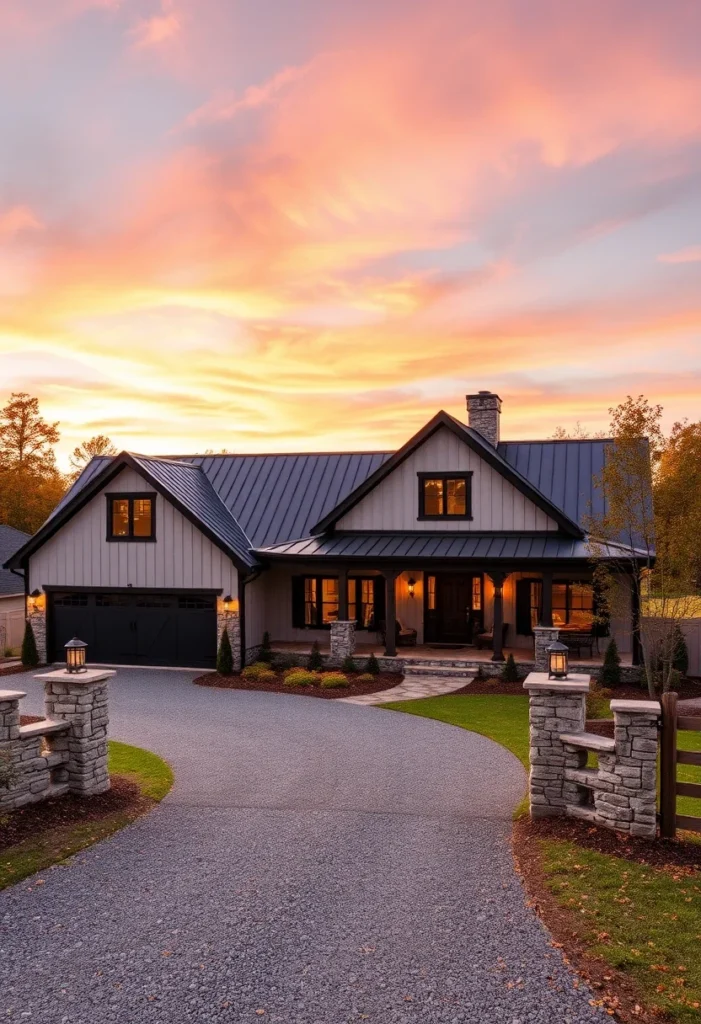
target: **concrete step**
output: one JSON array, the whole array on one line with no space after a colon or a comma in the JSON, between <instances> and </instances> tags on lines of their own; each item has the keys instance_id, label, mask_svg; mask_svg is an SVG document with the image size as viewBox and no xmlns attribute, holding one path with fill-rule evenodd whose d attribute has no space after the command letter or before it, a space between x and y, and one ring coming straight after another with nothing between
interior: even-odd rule
<instances>
[{"instance_id":1,"label":"concrete step","mask_svg":"<svg viewBox=\"0 0 701 1024\"><path fill-rule=\"evenodd\" d=\"M613 738L598 735L593 733L582 732L580 733L564 733L559 736L561 742L573 746L597 752L609 753L615 751L615 742Z\"/></svg>"},{"instance_id":2,"label":"concrete step","mask_svg":"<svg viewBox=\"0 0 701 1024\"><path fill-rule=\"evenodd\" d=\"M460 668L428 665L405 665L404 670L405 677L415 677L460 678L469 679L474 677L476 670L473 668L468 668L464 667Z\"/></svg>"},{"instance_id":3,"label":"concrete step","mask_svg":"<svg viewBox=\"0 0 701 1024\"><path fill-rule=\"evenodd\" d=\"M597 820L595 811L593 807L571 804L565 806L567 815L595 823Z\"/></svg>"}]
</instances>

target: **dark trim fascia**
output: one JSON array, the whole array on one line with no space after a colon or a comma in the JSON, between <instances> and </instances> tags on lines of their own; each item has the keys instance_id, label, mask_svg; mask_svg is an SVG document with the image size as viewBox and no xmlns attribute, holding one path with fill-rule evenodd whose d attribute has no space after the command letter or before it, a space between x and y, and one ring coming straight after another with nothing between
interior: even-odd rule
<instances>
[{"instance_id":1,"label":"dark trim fascia","mask_svg":"<svg viewBox=\"0 0 701 1024\"><path fill-rule=\"evenodd\" d=\"M106 542L111 543L127 542L132 543L155 543L157 538L156 533L156 519L157 492L105 492L107 521L106 530ZM151 500L151 525L152 531L149 536L137 536L133 534L133 500ZM116 536L111 533L112 527L112 504L114 500L127 500L129 504L129 523L130 533L125 536Z\"/></svg>"},{"instance_id":2,"label":"dark trim fascia","mask_svg":"<svg viewBox=\"0 0 701 1024\"><path fill-rule=\"evenodd\" d=\"M572 520L516 471L487 443L482 444L474 438L467 428L461 425L444 411L440 411L403 446L310 530L312 535L324 534L344 515L351 509L434 433L441 428L446 428L503 476L555 521L567 535L581 539L584 535L582 528Z\"/></svg>"},{"instance_id":3,"label":"dark trim fascia","mask_svg":"<svg viewBox=\"0 0 701 1024\"><path fill-rule=\"evenodd\" d=\"M66 506L42 527L31 539L8 560L8 567L20 566L94 497L125 467L131 468L141 476L206 537L229 557L238 570L250 572L253 566L243 561L240 556L194 515L190 509L181 502L163 485L157 480L127 452L123 452L115 458L68 502Z\"/></svg>"},{"instance_id":4,"label":"dark trim fascia","mask_svg":"<svg viewBox=\"0 0 701 1024\"><path fill-rule=\"evenodd\" d=\"M468 570L482 571L533 572L544 570L560 572L593 572L592 562L589 558L575 559L487 559L483 558L441 559L422 557L342 556L278 555L271 559L277 568L281 563L288 563L297 572L309 572L310 576L322 572L322 567L327 568L337 565L356 565L359 570L373 568L378 570L391 569L406 571L413 569L434 569L438 571L462 572ZM624 574L631 570L624 567L620 570Z\"/></svg>"},{"instance_id":5,"label":"dark trim fascia","mask_svg":"<svg viewBox=\"0 0 701 1024\"><path fill-rule=\"evenodd\" d=\"M42 588L47 594L58 593L93 593L100 594L104 593L149 594L157 593L172 594L187 596L220 596L224 590L220 588L145 587L89 586L53 585L46 584Z\"/></svg>"}]
</instances>

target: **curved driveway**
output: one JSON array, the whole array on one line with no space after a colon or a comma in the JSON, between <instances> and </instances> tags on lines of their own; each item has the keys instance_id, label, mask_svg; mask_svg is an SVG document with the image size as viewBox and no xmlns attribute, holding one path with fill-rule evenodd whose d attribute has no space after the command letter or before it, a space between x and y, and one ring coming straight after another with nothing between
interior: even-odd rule
<instances>
[{"instance_id":1,"label":"curved driveway","mask_svg":"<svg viewBox=\"0 0 701 1024\"><path fill-rule=\"evenodd\" d=\"M154 812L63 866L0 893L0 1018L37 1024L163 1024L264 1021L292 1024L483 1022L582 1022L601 1019L549 943L547 934L527 907L512 865L509 843L511 811L526 786L522 766L507 751L481 736L413 716L304 697L195 688L185 673L121 670L111 685L111 736L158 751L173 764L177 784ZM22 710L41 710L40 684L23 676L2 683L31 691Z\"/></svg>"}]
</instances>

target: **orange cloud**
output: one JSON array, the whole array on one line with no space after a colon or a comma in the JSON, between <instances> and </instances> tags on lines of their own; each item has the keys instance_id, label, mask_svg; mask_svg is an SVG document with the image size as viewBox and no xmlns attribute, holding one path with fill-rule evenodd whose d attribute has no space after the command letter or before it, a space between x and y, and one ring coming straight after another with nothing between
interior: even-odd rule
<instances>
[{"instance_id":1,"label":"orange cloud","mask_svg":"<svg viewBox=\"0 0 701 1024\"><path fill-rule=\"evenodd\" d=\"M230 120L243 110L251 110L274 102L284 89L301 78L307 71L308 67L286 67L260 86L251 86L239 97L230 92L223 93L215 96L192 112L185 120L185 126L192 127L201 124Z\"/></svg>"},{"instance_id":2,"label":"orange cloud","mask_svg":"<svg viewBox=\"0 0 701 1024\"><path fill-rule=\"evenodd\" d=\"M41 222L29 207L21 205L11 207L3 212L0 212L0 238L12 236L26 230L38 230L43 226Z\"/></svg>"}]
</instances>

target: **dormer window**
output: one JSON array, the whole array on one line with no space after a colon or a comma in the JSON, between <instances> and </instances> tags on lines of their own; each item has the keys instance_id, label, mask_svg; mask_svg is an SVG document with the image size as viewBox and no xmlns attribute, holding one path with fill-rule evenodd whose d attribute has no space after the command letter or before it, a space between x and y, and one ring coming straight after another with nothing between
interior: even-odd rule
<instances>
[{"instance_id":1,"label":"dormer window","mask_svg":"<svg viewBox=\"0 0 701 1024\"><path fill-rule=\"evenodd\" d=\"M457 474L451 473L418 473L419 489L419 520L471 519L471 483L472 473Z\"/></svg>"},{"instance_id":2,"label":"dormer window","mask_svg":"<svg viewBox=\"0 0 701 1024\"><path fill-rule=\"evenodd\" d=\"M107 541L155 541L155 494L107 494Z\"/></svg>"}]
</instances>

